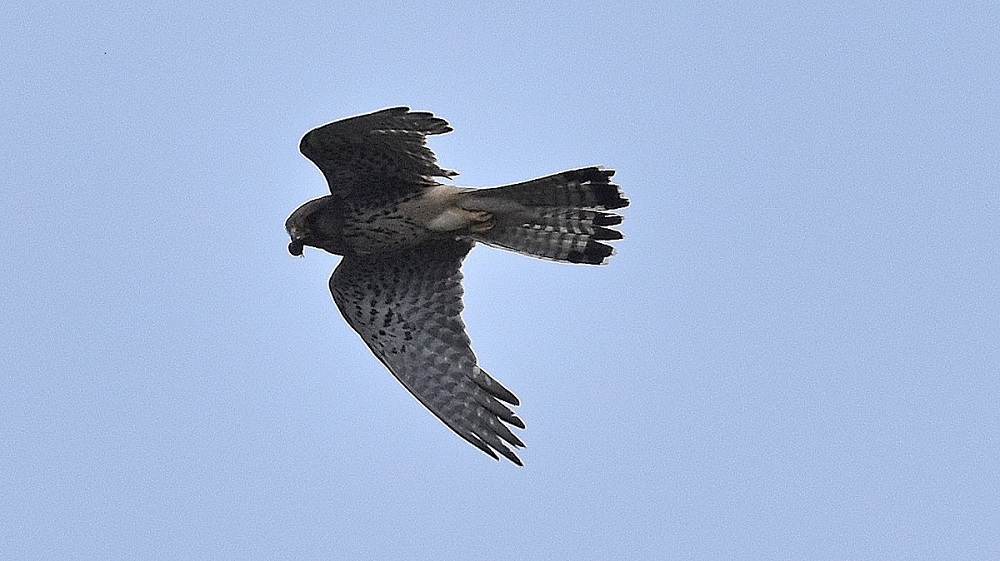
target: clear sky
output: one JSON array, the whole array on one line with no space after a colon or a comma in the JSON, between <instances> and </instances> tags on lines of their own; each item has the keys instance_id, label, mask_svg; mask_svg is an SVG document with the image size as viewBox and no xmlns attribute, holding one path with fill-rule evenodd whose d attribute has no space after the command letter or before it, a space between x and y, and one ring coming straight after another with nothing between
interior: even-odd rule
<instances>
[{"instance_id":1,"label":"clear sky","mask_svg":"<svg viewBox=\"0 0 1000 561\"><path fill-rule=\"evenodd\" d=\"M1000 557L1000 266L998 260L1000 201L1000 11L994 2L618 2L484 3L182 2L22 2L0 10L0 186L0 559L983 559ZM305 130L337 118L402 103L446 117L456 132L431 140L443 166L460 171L459 185L489 186L589 164L611 166L630 200L618 254L605 268L559 265L479 246L466 262L466 318L481 364L521 398L525 468L493 461L448 431L393 379L337 314L325 283L338 258L312 250L301 260L287 255L283 220L298 204L327 190L321 174L296 149Z\"/></svg>"}]
</instances>

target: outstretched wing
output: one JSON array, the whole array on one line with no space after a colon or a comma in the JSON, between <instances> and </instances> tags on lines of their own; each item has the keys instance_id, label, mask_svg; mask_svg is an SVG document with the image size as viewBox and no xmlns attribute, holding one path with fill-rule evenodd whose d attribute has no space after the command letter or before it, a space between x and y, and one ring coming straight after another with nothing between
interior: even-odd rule
<instances>
[{"instance_id":1,"label":"outstretched wing","mask_svg":"<svg viewBox=\"0 0 1000 561\"><path fill-rule=\"evenodd\" d=\"M300 143L300 151L324 173L333 194L346 194L375 187L398 190L414 189L435 183L434 177L451 177L458 173L438 166L433 152L426 144L426 136L446 133L452 130L447 121L428 112L412 112L406 107L395 107L332 122L314 129L305 134Z\"/></svg>"},{"instance_id":2,"label":"outstretched wing","mask_svg":"<svg viewBox=\"0 0 1000 561\"><path fill-rule=\"evenodd\" d=\"M478 366L460 315L463 308L460 265L473 244L465 239L429 242L383 259L345 257L330 278L330 290L339 309L349 324L362 338L374 354L417 399L457 434L494 458L497 452L516 464L522 463L507 446L523 447L523 443L504 423L523 429L525 424L503 403L518 406L517 398Z\"/></svg>"}]
</instances>

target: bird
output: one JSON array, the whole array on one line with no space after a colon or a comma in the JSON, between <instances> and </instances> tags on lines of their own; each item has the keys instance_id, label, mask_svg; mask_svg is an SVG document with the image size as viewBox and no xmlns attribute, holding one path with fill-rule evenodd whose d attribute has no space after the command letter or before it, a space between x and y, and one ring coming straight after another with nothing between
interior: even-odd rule
<instances>
[{"instance_id":1,"label":"bird","mask_svg":"<svg viewBox=\"0 0 1000 561\"><path fill-rule=\"evenodd\" d=\"M456 434L497 461L500 455L520 467L523 463L514 450L525 445L511 429L525 429L525 424L511 409L521 404L516 396L479 366L461 315L463 308L462 263L476 242L551 261L601 266L616 252L609 242L623 238L617 227L624 217L611 211L630 205L619 186L611 182L615 170L596 166L573 169L517 183L487 188L462 187L450 183L457 172L440 167L426 137L453 131L446 120L426 111L413 111L403 105L337 120L310 130L301 139L300 150L324 175L331 193L303 203L286 220L290 254L301 257L307 245L342 257L328 281L333 300L345 320L396 379L424 406Z\"/></svg>"}]
</instances>

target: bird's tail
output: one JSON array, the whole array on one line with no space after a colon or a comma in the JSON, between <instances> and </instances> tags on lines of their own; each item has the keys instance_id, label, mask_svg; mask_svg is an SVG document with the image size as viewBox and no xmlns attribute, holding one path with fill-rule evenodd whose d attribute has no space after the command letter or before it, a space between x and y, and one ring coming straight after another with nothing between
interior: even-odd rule
<instances>
[{"instance_id":1,"label":"bird's tail","mask_svg":"<svg viewBox=\"0 0 1000 561\"><path fill-rule=\"evenodd\" d=\"M623 216L606 211L627 207L629 203L618 186L610 182L615 170L591 167L563 172L519 183L466 192L460 204L466 210L490 213L493 217L472 235L478 241L524 254L557 261L590 264L603 264L614 252L614 248L603 242L623 238L622 233L611 228L622 222Z\"/></svg>"}]
</instances>

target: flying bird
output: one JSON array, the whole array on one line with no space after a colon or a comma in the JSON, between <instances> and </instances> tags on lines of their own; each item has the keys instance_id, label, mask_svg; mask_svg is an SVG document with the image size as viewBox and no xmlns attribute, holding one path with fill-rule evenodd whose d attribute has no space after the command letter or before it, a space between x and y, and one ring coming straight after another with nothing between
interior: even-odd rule
<instances>
[{"instance_id":1,"label":"flying bird","mask_svg":"<svg viewBox=\"0 0 1000 561\"><path fill-rule=\"evenodd\" d=\"M453 131L445 120L430 113L397 106L328 123L304 134L299 150L320 169L329 184L330 194L308 201L295 210L286 221L290 254L300 257L306 245L343 257L328 282L334 301L344 318L397 380L448 427L471 444L498 460L498 453L519 466L523 463L511 449L525 445L510 429L526 427L510 408L519 405L518 398L479 366L462 319L461 264L476 242L554 261L597 265L605 263L615 250L605 242L623 238L613 227L623 222L621 215L609 212L629 205L620 188L611 182L614 170L597 167L578 168L523 182L489 188L460 187L436 179L456 176L457 172L439 167L425 137Z\"/></svg>"}]
</instances>

